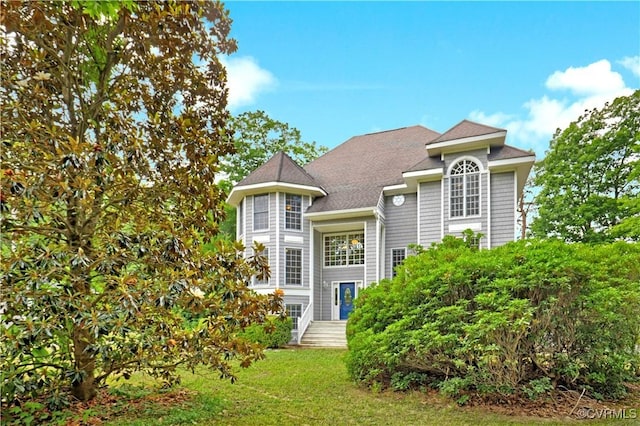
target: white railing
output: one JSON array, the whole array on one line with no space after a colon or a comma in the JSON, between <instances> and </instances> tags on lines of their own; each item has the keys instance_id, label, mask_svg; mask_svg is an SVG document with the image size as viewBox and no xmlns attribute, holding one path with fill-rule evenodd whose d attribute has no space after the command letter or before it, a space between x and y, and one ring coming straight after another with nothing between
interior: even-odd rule
<instances>
[{"instance_id":1,"label":"white railing","mask_svg":"<svg viewBox=\"0 0 640 426\"><path fill-rule=\"evenodd\" d=\"M312 319L313 305L311 302L306 308L298 319L297 323L298 327L297 334L297 343L300 344L302 337L310 323Z\"/></svg>"}]
</instances>

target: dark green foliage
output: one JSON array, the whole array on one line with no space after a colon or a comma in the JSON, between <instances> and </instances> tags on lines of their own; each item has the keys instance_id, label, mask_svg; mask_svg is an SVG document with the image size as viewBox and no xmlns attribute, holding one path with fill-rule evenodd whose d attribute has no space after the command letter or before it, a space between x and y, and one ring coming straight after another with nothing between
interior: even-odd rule
<instances>
[{"instance_id":1,"label":"dark green foliage","mask_svg":"<svg viewBox=\"0 0 640 426\"><path fill-rule=\"evenodd\" d=\"M239 335L251 342L259 344L267 348L278 348L287 344L291 339L291 334L293 323L291 318L272 317L263 324L255 324L248 327Z\"/></svg>"},{"instance_id":2,"label":"dark green foliage","mask_svg":"<svg viewBox=\"0 0 640 426\"><path fill-rule=\"evenodd\" d=\"M624 383L640 379L640 354L637 350L640 339L640 245L623 243L595 246L579 244L568 245L559 241L521 241L488 251L473 250L460 240L447 238L440 244L406 259L403 267L393 280L385 280L361 292L348 323L347 334L350 351L347 360L348 371L353 379L365 385L390 386L399 389L427 383L452 396L459 396L465 391L506 394L521 393L534 399L560 385L570 389L586 389L594 396L617 398L626 394Z\"/></svg>"}]
</instances>

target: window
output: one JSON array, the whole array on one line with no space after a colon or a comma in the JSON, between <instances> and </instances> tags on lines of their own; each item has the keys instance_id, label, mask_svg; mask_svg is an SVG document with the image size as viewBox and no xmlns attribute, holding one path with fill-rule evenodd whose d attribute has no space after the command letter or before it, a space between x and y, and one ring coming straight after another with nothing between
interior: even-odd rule
<instances>
[{"instance_id":1,"label":"window","mask_svg":"<svg viewBox=\"0 0 640 426\"><path fill-rule=\"evenodd\" d=\"M334 235L326 235L324 238L324 263L326 267L337 266L351 266L364 264L364 233L354 233Z\"/></svg>"},{"instance_id":2,"label":"window","mask_svg":"<svg viewBox=\"0 0 640 426\"><path fill-rule=\"evenodd\" d=\"M253 203L253 214L254 218L253 229L256 230L264 230L269 228L269 195L268 194L264 195L254 196Z\"/></svg>"},{"instance_id":3,"label":"window","mask_svg":"<svg viewBox=\"0 0 640 426\"><path fill-rule=\"evenodd\" d=\"M468 160L462 160L453 167L451 171L450 184L450 211L451 217L462 217L480 215L480 171L479 167L475 162Z\"/></svg>"},{"instance_id":4,"label":"window","mask_svg":"<svg viewBox=\"0 0 640 426\"><path fill-rule=\"evenodd\" d=\"M285 229L294 230L301 230L302 223L301 219L302 213L302 198L300 195L286 194L285 197Z\"/></svg>"},{"instance_id":5,"label":"window","mask_svg":"<svg viewBox=\"0 0 640 426\"><path fill-rule=\"evenodd\" d=\"M285 248L285 285L302 285L302 250L300 249Z\"/></svg>"},{"instance_id":6,"label":"window","mask_svg":"<svg viewBox=\"0 0 640 426\"><path fill-rule=\"evenodd\" d=\"M398 249L392 249L391 253L392 271L392 277L395 277L397 275L396 268L398 265L402 264L402 263L406 257L406 248L400 248Z\"/></svg>"},{"instance_id":7,"label":"window","mask_svg":"<svg viewBox=\"0 0 640 426\"><path fill-rule=\"evenodd\" d=\"M285 305L286 309L286 312L288 317L292 319L293 323L293 330L297 330L298 328L298 319L302 314L302 305L300 304L287 304Z\"/></svg>"},{"instance_id":8,"label":"window","mask_svg":"<svg viewBox=\"0 0 640 426\"><path fill-rule=\"evenodd\" d=\"M253 281L254 285L269 285L269 278L265 277L262 279L256 276ZM269 250L270 249L266 248L260 253L259 254L266 258L267 264L269 264Z\"/></svg>"}]
</instances>

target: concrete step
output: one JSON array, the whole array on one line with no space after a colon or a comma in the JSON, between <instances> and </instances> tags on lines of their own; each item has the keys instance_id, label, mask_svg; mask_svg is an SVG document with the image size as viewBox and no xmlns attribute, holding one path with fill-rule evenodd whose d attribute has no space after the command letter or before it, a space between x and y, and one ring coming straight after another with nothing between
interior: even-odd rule
<instances>
[{"instance_id":1,"label":"concrete step","mask_svg":"<svg viewBox=\"0 0 640 426\"><path fill-rule=\"evenodd\" d=\"M301 342L301 346L320 347L347 347L346 334L346 321L312 321L303 336Z\"/></svg>"}]
</instances>

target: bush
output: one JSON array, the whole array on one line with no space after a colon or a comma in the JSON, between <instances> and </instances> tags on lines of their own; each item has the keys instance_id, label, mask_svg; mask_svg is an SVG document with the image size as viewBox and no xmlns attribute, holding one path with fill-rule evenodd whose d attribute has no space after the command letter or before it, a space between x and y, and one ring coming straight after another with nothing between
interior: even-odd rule
<instances>
[{"instance_id":1,"label":"bush","mask_svg":"<svg viewBox=\"0 0 640 426\"><path fill-rule=\"evenodd\" d=\"M282 318L275 315L263 324L255 324L248 327L239 335L254 343L257 343L267 348L277 348L286 345L291 339L291 334L293 323L291 318Z\"/></svg>"},{"instance_id":2,"label":"bush","mask_svg":"<svg viewBox=\"0 0 640 426\"><path fill-rule=\"evenodd\" d=\"M626 394L625 382L636 381L640 378L640 284L640 245L624 243L594 246L579 244L568 245L558 241L520 241L491 250L475 251L459 240L448 238L440 244L406 259L404 265L393 280L385 280L362 291L347 325L348 348L347 365L349 373L354 380L369 386L402 388L405 383L400 377L420 377L422 383L430 383L448 393L458 395L470 390L483 394L522 394L534 398L561 385L570 389L586 389L595 397L618 398Z\"/></svg>"}]
</instances>

